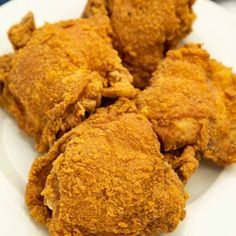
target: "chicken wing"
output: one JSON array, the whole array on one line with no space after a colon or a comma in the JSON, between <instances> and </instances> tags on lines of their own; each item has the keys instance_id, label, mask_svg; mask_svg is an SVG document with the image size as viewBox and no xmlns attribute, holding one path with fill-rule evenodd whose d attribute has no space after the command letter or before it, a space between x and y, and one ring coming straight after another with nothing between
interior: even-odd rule
<instances>
[{"instance_id":1,"label":"chicken wing","mask_svg":"<svg viewBox=\"0 0 236 236\"><path fill-rule=\"evenodd\" d=\"M134 85L142 88L146 86L151 75L167 50L176 46L179 41L183 38L191 31L191 27L195 16L192 10L192 6L195 0L153 0L149 1L143 0L89 0L84 15L87 17L96 14L102 14L110 16L111 25L113 30L113 42L114 46L119 52L123 60L125 66L130 70L134 77Z\"/></svg>"},{"instance_id":2,"label":"chicken wing","mask_svg":"<svg viewBox=\"0 0 236 236\"><path fill-rule=\"evenodd\" d=\"M117 109L116 105L111 107L102 109L58 140L45 156L37 158L32 166L26 192L26 202L31 214L37 221L46 225L52 235L150 235L154 233L170 232L174 230L179 222L185 215L184 209L187 197L180 180L169 164L165 162L160 152L160 146L151 124L143 115L136 114L131 105L122 106Z\"/></svg>"},{"instance_id":3,"label":"chicken wing","mask_svg":"<svg viewBox=\"0 0 236 236\"><path fill-rule=\"evenodd\" d=\"M42 151L47 150L54 142L66 132L77 125L100 106L102 97L116 98L120 96L132 98L136 95L137 91L132 85L132 77L127 70L123 67L116 51L112 48L111 41L109 36L111 31L108 18L95 16L89 19L85 19L71 20L54 24L48 24L34 31L24 47L17 51L12 57L12 69L1 79L2 89L0 96L1 104L16 118L21 128L36 139L37 150ZM23 45L14 34L19 34L18 30L10 30L12 38L17 49L19 44ZM32 24L27 24L30 29ZM14 26L14 29L22 27ZM24 21L20 24L25 24Z\"/></svg>"},{"instance_id":4,"label":"chicken wing","mask_svg":"<svg viewBox=\"0 0 236 236\"><path fill-rule=\"evenodd\" d=\"M236 97L236 77L229 68L222 65L209 57L209 54L198 45L190 44L180 49L169 52L166 59L159 65L151 81L151 86L142 91L137 98L136 103L140 112L145 115L150 119L157 134L163 146L165 152L171 151L188 146L194 146L195 150L204 157L212 160L220 166L226 166L236 161L236 131L235 127Z\"/></svg>"}]
</instances>

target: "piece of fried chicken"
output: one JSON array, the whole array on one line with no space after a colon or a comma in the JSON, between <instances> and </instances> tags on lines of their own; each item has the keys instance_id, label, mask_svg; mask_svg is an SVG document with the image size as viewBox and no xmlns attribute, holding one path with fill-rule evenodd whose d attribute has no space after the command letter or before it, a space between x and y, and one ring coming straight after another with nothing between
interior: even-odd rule
<instances>
[{"instance_id":1,"label":"piece of fried chicken","mask_svg":"<svg viewBox=\"0 0 236 236\"><path fill-rule=\"evenodd\" d=\"M66 132L77 125L100 106L102 97L115 98L122 96L124 97L133 98L137 92L132 85L132 77L127 70L122 65L117 53L112 47L111 40L109 36L111 31L108 17L94 17L87 19L71 20L54 24L47 24L31 33L32 23L25 24L25 22L31 22L33 19L23 20L19 26L15 26L10 30L9 34L15 48L22 48L9 58L3 56L0 60L0 76L1 86L0 103L5 108L14 116L21 127L36 140L37 150L42 151L46 150L61 136ZM25 32L27 36L24 41L18 42L20 32ZM27 15L28 19L33 15ZM26 29L28 26L30 30Z\"/></svg>"},{"instance_id":2,"label":"piece of fried chicken","mask_svg":"<svg viewBox=\"0 0 236 236\"><path fill-rule=\"evenodd\" d=\"M172 232L185 215L184 209L187 197L180 180L169 164L165 162L160 152L160 146L151 124L145 116L137 114L131 103L119 103L107 108L102 108L95 114L58 140L45 156L36 159L30 171L26 194L26 202L31 214L35 220L47 226L51 235L149 235L153 233Z\"/></svg>"},{"instance_id":3,"label":"piece of fried chicken","mask_svg":"<svg viewBox=\"0 0 236 236\"><path fill-rule=\"evenodd\" d=\"M34 18L34 16L32 12L29 12L21 21L20 23L15 25L12 27L11 28L8 33L9 39L11 42L15 50L19 49L25 46L30 39L32 35L36 28Z\"/></svg>"},{"instance_id":4,"label":"piece of fried chicken","mask_svg":"<svg viewBox=\"0 0 236 236\"><path fill-rule=\"evenodd\" d=\"M140 0L88 0L88 3L84 13L85 17L101 13L110 17L111 24L113 31L113 42L114 46L119 52L123 60L124 64L131 72L134 76L134 85L142 88L146 86L151 76L151 73L155 71L157 65L163 57L166 51L176 46L180 40L184 38L191 30L191 27L195 16L192 10L192 6L195 0Z\"/></svg>"},{"instance_id":5,"label":"piece of fried chicken","mask_svg":"<svg viewBox=\"0 0 236 236\"><path fill-rule=\"evenodd\" d=\"M198 45L191 44L179 49L168 52L167 58L159 65L151 81L151 86L142 91L137 98L136 103L140 112L148 117L163 146L164 151L168 152L189 146L193 146L198 154L213 161L220 166L226 166L236 162L236 121L235 117L236 111L236 75L232 73L231 69L224 66L209 57L209 54Z\"/></svg>"}]
</instances>

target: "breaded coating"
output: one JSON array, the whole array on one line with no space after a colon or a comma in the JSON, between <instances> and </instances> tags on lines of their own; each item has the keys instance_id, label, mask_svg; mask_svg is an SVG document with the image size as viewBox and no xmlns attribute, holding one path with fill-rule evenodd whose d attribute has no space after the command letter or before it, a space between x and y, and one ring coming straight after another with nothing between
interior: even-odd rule
<instances>
[{"instance_id":1,"label":"breaded coating","mask_svg":"<svg viewBox=\"0 0 236 236\"><path fill-rule=\"evenodd\" d=\"M12 67L11 65L12 55L10 54L2 56L0 58L0 75L1 75L10 71Z\"/></svg>"},{"instance_id":2,"label":"breaded coating","mask_svg":"<svg viewBox=\"0 0 236 236\"><path fill-rule=\"evenodd\" d=\"M135 86L143 88L147 85L152 73L165 54L167 50L176 46L180 40L184 38L191 30L192 24L195 18L192 8L194 0L151 0L147 1L143 0L89 0L84 14L85 18L95 14L109 15L113 32L113 42L114 46L119 52L123 60L125 66L130 70L134 77L134 82Z\"/></svg>"},{"instance_id":3,"label":"breaded coating","mask_svg":"<svg viewBox=\"0 0 236 236\"><path fill-rule=\"evenodd\" d=\"M132 98L136 95L137 91L132 85L132 77L127 70L122 65L117 53L112 47L109 35L111 30L108 17L94 17L87 19L70 20L65 22L60 22L56 24L48 24L34 31L33 35L25 47L15 53L12 59L12 69L4 79L4 90L2 91L1 98L4 102L3 106L15 117L20 127L36 139L37 150L42 151L46 150L60 137L66 132L77 125L95 111L100 106L102 97L116 98L121 96Z\"/></svg>"},{"instance_id":4,"label":"breaded coating","mask_svg":"<svg viewBox=\"0 0 236 236\"><path fill-rule=\"evenodd\" d=\"M226 166L236 161L236 131L235 127L236 97L236 75L232 73L231 69L224 66L209 57L209 54L198 45L190 44L180 49L169 52L166 59L159 65L151 81L151 86L140 93L136 101L139 111L148 117L152 123L153 127L161 142L165 151L171 151L188 146L194 146L196 151L201 153L202 156L213 161L220 166Z\"/></svg>"},{"instance_id":5,"label":"breaded coating","mask_svg":"<svg viewBox=\"0 0 236 236\"><path fill-rule=\"evenodd\" d=\"M8 33L9 38L13 46L16 50L21 48L25 46L30 39L36 27L35 26L34 17L32 13L33 12L29 12L21 21L20 23L15 25L11 27Z\"/></svg>"},{"instance_id":6,"label":"breaded coating","mask_svg":"<svg viewBox=\"0 0 236 236\"><path fill-rule=\"evenodd\" d=\"M182 150L181 148L174 151L166 152L164 151L163 153L165 161L169 163L174 171L175 171L184 185L187 184L188 181L194 173L195 173L199 166L199 159L200 161L199 153L191 146L187 146ZM130 112L138 114L140 113L136 105L136 100L129 100L125 98L121 98L116 101L115 105L109 106L106 109L106 111L113 112L117 115L125 114ZM103 109L100 108L95 112L98 113L101 111L103 112Z\"/></svg>"},{"instance_id":7,"label":"breaded coating","mask_svg":"<svg viewBox=\"0 0 236 236\"><path fill-rule=\"evenodd\" d=\"M0 57L0 104L2 106L4 102L3 99L3 97L1 95L3 93L4 87L4 82L6 79L6 77L11 70L12 66L12 56L10 53L9 55L5 55Z\"/></svg>"},{"instance_id":8,"label":"breaded coating","mask_svg":"<svg viewBox=\"0 0 236 236\"><path fill-rule=\"evenodd\" d=\"M175 172L176 172L183 183L184 184L186 184L190 178L195 172L198 169L199 165L199 161L196 155L194 148L191 146L187 146L183 151L182 153L178 153L181 151L179 150L167 153L164 154L165 160L165 161L169 163Z\"/></svg>"},{"instance_id":9,"label":"breaded coating","mask_svg":"<svg viewBox=\"0 0 236 236\"><path fill-rule=\"evenodd\" d=\"M59 139L46 155L36 159L30 171L26 194L26 202L31 214L36 221L47 225L51 235L150 235L154 233L170 232L174 230L179 222L185 215L184 209L187 197L180 180L169 164L165 162L160 152L160 146L151 124L143 115L132 113L132 106L120 107L116 113L116 108L104 108L84 122Z\"/></svg>"},{"instance_id":10,"label":"breaded coating","mask_svg":"<svg viewBox=\"0 0 236 236\"><path fill-rule=\"evenodd\" d=\"M208 142L207 149L205 149L203 154L206 158L211 160L215 162L221 166L227 166L231 164L236 162L236 74L233 74L231 69L226 67L214 60L212 60L209 67L209 70L213 75L209 85L213 88L213 94L217 108L217 110L215 114L216 118L214 121L209 123L209 129L208 133L209 137Z\"/></svg>"}]
</instances>

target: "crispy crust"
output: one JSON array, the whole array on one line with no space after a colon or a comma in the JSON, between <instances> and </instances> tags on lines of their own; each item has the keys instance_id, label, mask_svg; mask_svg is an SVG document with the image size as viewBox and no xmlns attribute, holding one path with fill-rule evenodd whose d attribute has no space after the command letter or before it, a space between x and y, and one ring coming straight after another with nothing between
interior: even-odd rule
<instances>
[{"instance_id":1,"label":"crispy crust","mask_svg":"<svg viewBox=\"0 0 236 236\"><path fill-rule=\"evenodd\" d=\"M12 57L12 63L13 67L5 78L4 85L4 89L2 95L3 101L2 105L15 117L20 127L25 130L28 134L34 137L36 141L36 147L38 151L46 151L60 137L65 133L83 121L101 105L102 97L116 98L121 96L131 98L135 97L138 91L131 85L132 81L132 77L127 70L123 67L116 51L112 48L110 36L111 29L107 17L98 17L96 16L89 19L84 19L72 20L55 24L47 24L41 28L35 30L32 36L25 47L15 53ZM92 50L95 46L96 50Z\"/></svg>"},{"instance_id":2,"label":"crispy crust","mask_svg":"<svg viewBox=\"0 0 236 236\"><path fill-rule=\"evenodd\" d=\"M175 47L191 30L192 24L195 18L192 8L194 1L190 0L153 0L149 1L143 0L133 0L129 1L121 0L89 0L83 16L87 17L99 14L108 15L110 18L111 24L113 31L113 42L114 46L119 52L124 64L130 71L134 78L134 85L143 88L147 85L152 73L163 57L168 50Z\"/></svg>"},{"instance_id":3,"label":"crispy crust","mask_svg":"<svg viewBox=\"0 0 236 236\"><path fill-rule=\"evenodd\" d=\"M138 235L173 231L185 215L184 207L187 196L184 192L182 183L169 165L165 163L160 152L160 146L149 122L144 116L132 113L133 105L128 105L123 109L131 113L121 114L122 106L122 101L116 112L116 107L104 108L60 139L45 156L36 159L30 173L26 194L26 202L33 217L39 222L47 225L52 236L53 235Z\"/></svg>"}]
</instances>

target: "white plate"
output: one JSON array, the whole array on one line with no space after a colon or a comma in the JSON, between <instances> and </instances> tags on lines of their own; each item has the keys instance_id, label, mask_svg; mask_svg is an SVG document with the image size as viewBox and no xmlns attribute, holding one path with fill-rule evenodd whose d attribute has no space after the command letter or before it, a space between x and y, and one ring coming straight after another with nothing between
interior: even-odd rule
<instances>
[{"instance_id":1,"label":"white plate","mask_svg":"<svg viewBox=\"0 0 236 236\"><path fill-rule=\"evenodd\" d=\"M25 236L29 235L38 236L43 236L48 235L47 231L42 227L35 224L29 216L24 204L24 192L28 171L33 161L37 154L34 150L32 141L21 132L13 120L4 112L0 110L0 235L7 236ZM187 187L191 196L187 208L187 216L175 232L168 235L177 236L236 236L236 230L235 224L236 214L236 167L232 166L224 170L216 167L208 163L204 162L198 171L191 180ZM199 0L195 7L198 17L194 27L194 32L190 35L186 41L193 41L201 43L210 51L212 55L225 64L236 69L236 19L228 15L227 12L217 5L206 0ZM32 0L16 0L8 3L0 8L0 36L1 40L0 49L0 54L8 52L12 49L6 37L7 30L11 25L19 20L29 10L33 11L36 17L36 21L39 26L46 21L51 22L80 16L86 2L86 0L50 0L46 1Z\"/></svg>"}]
</instances>

